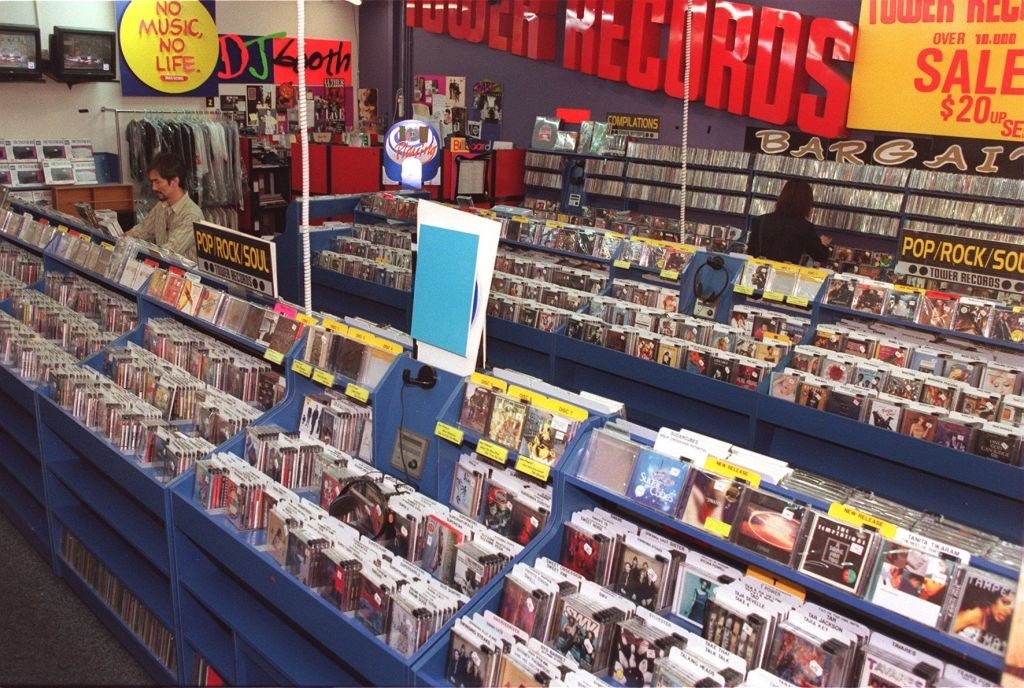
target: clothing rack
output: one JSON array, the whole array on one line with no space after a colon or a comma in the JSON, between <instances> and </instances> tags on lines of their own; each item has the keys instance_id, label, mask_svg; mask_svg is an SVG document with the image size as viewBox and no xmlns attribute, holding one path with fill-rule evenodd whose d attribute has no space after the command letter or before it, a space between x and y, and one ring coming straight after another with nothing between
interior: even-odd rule
<instances>
[{"instance_id":1,"label":"clothing rack","mask_svg":"<svg viewBox=\"0 0 1024 688\"><path fill-rule=\"evenodd\" d=\"M221 111L213 108L188 108L163 110L143 108L116 108L101 106L100 113L114 113L117 144L118 159L121 163L123 176L125 158L123 154L120 118L121 114L166 115L191 114L200 114L220 116Z\"/></svg>"},{"instance_id":2,"label":"clothing rack","mask_svg":"<svg viewBox=\"0 0 1024 688\"><path fill-rule=\"evenodd\" d=\"M231 118L223 118L221 110L209 108L118 108L102 107L101 112L114 112L122 174L136 186L140 198L146 198L148 189L140 169L156 150L172 150L180 154L188 169L187 178L182 180L184 188L212 219L220 224L237 228L239 207L245 200L238 127ZM122 115L140 117L122 118Z\"/></svg>"}]
</instances>

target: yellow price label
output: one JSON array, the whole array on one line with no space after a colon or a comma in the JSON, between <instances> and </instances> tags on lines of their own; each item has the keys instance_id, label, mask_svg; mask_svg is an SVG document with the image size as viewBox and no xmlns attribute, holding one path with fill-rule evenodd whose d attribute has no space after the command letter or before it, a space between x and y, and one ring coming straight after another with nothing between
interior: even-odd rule
<instances>
[{"instance_id":1,"label":"yellow price label","mask_svg":"<svg viewBox=\"0 0 1024 688\"><path fill-rule=\"evenodd\" d=\"M734 287L734 292L747 295L752 295L754 292L754 288L748 285L736 284Z\"/></svg>"},{"instance_id":2,"label":"yellow price label","mask_svg":"<svg viewBox=\"0 0 1024 688\"><path fill-rule=\"evenodd\" d=\"M66 234L70 232L69 228L63 225L58 225L55 230L62 234Z\"/></svg>"},{"instance_id":3,"label":"yellow price label","mask_svg":"<svg viewBox=\"0 0 1024 688\"><path fill-rule=\"evenodd\" d=\"M283 363L284 359L284 354L269 348L264 352L264 359L265 359L273 363L279 364Z\"/></svg>"},{"instance_id":4,"label":"yellow price label","mask_svg":"<svg viewBox=\"0 0 1024 688\"><path fill-rule=\"evenodd\" d=\"M101 247L109 251L113 251L115 247L114 246L114 245L108 242L104 241L100 243Z\"/></svg>"},{"instance_id":5,"label":"yellow price label","mask_svg":"<svg viewBox=\"0 0 1024 688\"><path fill-rule=\"evenodd\" d=\"M893 284L892 287L893 291L905 293L924 293L924 289L918 287L914 287L909 285L897 284Z\"/></svg>"},{"instance_id":6,"label":"yellow price label","mask_svg":"<svg viewBox=\"0 0 1024 688\"><path fill-rule=\"evenodd\" d=\"M442 422L438 421L435 426L434 434L439 437L448 441L456 445L461 445L464 438L464 432L460 429Z\"/></svg>"},{"instance_id":7,"label":"yellow price label","mask_svg":"<svg viewBox=\"0 0 1024 688\"><path fill-rule=\"evenodd\" d=\"M313 369L312 365L307 362L297 359L293 359L291 368L295 372L306 377L310 377L312 375Z\"/></svg>"},{"instance_id":8,"label":"yellow price label","mask_svg":"<svg viewBox=\"0 0 1024 688\"><path fill-rule=\"evenodd\" d=\"M704 523L705 530L723 538L728 538L731 531L731 525L713 517L708 517Z\"/></svg>"},{"instance_id":9,"label":"yellow price label","mask_svg":"<svg viewBox=\"0 0 1024 688\"><path fill-rule=\"evenodd\" d=\"M547 481L550 475L551 467L546 463L533 459L532 457L520 455L517 460L515 466L515 470L543 481Z\"/></svg>"},{"instance_id":10,"label":"yellow price label","mask_svg":"<svg viewBox=\"0 0 1024 688\"><path fill-rule=\"evenodd\" d=\"M784 301L785 297L783 293L775 291L764 291L763 294L763 299L771 301L782 302Z\"/></svg>"},{"instance_id":11,"label":"yellow price label","mask_svg":"<svg viewBox=\"0 0 1024 688\"><path fill-rule=\"evenodd\" d=\"M348 333L348 326L342 323L332 319L324 318L321 324L326 329L343 335Z\"/></svg>"},{"instance_id":12,"label":"yellow price label","mask_svg":"<svg viewBox=\"0 0 1024 688\"><path fill-rule=\"evenodd\" d=\"M470 375L470 381L475 384L492 388L502 392L506 392L508 388L508 383L502 379L481 373L475 372Z\"/></svg>"},{"instance_id":13,"label":"yellow price label","mask_svg":"<svg viewBox=\"0 0 1024 688\"><path fill-rule=\"evenodd\" d=\"M552 412L575 421L585 421L588 416L588 412L583 408L558 399L549 399L550 404L549 408Z\"/></svg>"},{"instance_id":14,"label":"yellow price label","mask_svg":"<svg viewBox=\"0 0 1024 688\"><path fill-rule=\"evenodd\" d=\"M351 339L367 345L372 345L375 338L373 334L353 327L349 327L347 336Z\"/></svg>"},{"instance_id":15,"label":"yellow price label","mask_svg":"<svg viewBox=\"0 0 1024 688\"><path fill-rule=\"evenodd\" d=\"M523 223L527 223L531 220L528 217L519 215L515 215L517 216L512 216L511 220L515 222Z\"/></svg>"},{"instance_id":16,"label":"yellow price label","mask_svg":"<svg viewBox=\"0 0 1024 688\"><path fill-rule=\"evenodd\" d=\"M390 340L379 337L374 338L373 346L376 348L396 356L401 354L403 350L402 346L398 343Z\"/></svg>"},{"instance_id":17,"label":"yellow price label","mask_svg":"<svg viewBox=\"0 0 1024 688\"><path fill-rule=\"evenodd\" d=\"M327 387L333 387L334 383L334 376L330 373L318 368L313 371L312 378L315 381Z\"/></svg>"},{"instance_id":18,"label":"yellow price label","mask_svg":"<svg viewBox=\"0 0 1024 688\"><path fill-rule=\"evenodd\" d=\"M364 403L367 403L369 399L369 390L363 387L350 382L346 385L345 394L350 397Z\"/></svg>"},{"instance_id":19,"label":"yellow price label","mask_svg":"<svg viewBox=\"0 0 1024 688\"><path fill-rule=\"evenodd\" d=\"M678 281L679 277L679 270L665 269L660 272L660 277L664 279L674 281Z\"/></svg>"},{"instance_id":20,"label":"yellow price label","mask_svg":"<svg viewBox=\"0 0 1024 688\"><path fill-rule=\"evenodd\" d=\"M829 508L828 515L834 518L858 527L869 527L888 539L896 536L897 530L896 526L876 516L838 502L833 502Z\"/></svg>"},{"instance_id":21,"label":"yellow price label","mask_svg":"<svg viewBox=\"0 0 1024 688\"><path fill-rule=\"evenodd\" d=\"M742 480L755 489L759 486L762 477L758 473L728 461L712 456L708 456L704 463L704 468L711 472L724 477Z\"/></svg>"},{"instance_id":22,"label":"yellow price label","mask_svg":"<svg viewBox=\"0 0 1024 688\"><path fill-rule=\"evenodd\" d=\"M629 261L618 259L613 262L613 266L617 268L623 269L627 269L627 270L631 268L631 264Z\"/></svg>"},{"instance_id":23,"label":"yellow price label","mask_svg":"<svg viewBox=\"0 0 1024 688\"><path fill-rule=\"evenodd\" d=\"M547 400L547 397L535 391L524 388L517 385L509 385L507 392L508 395L522 401L539 406L544 405Z\"/></svg>"},{"instance_id":24,"label":"yellow price label","mask_svg":"<svg viewBox=\"0 0 1024 688\"><path fill-rule=\"evenodd\" d=\"M319 321L314 317L304 313L297 313L294 319L298 321L307 325L314 326L318 325Z\"/></svg>"},{"instance_id":25,"label":"yellow price label","mask_svg":"<svg viewBox=\"0 0 1024 688\"><path fill-rule=\"evenodd\" d=\"M788 296L786 299L786 303L796 306L805 308L809 307L809 301L807 297Z\"/></svg>"},{"instance_id":26,"label":"yellow price label","mask_svg":"<svg viewBox=\"0 0 1024 688\"><path fill-rule=\"evenodd\" d=\"M493 443L485 439L481 439L477 442L476 451L479 455L492 460L503 465L507 462L508 456L508 450L501 446Z\"/></svg>"}]
</instances>

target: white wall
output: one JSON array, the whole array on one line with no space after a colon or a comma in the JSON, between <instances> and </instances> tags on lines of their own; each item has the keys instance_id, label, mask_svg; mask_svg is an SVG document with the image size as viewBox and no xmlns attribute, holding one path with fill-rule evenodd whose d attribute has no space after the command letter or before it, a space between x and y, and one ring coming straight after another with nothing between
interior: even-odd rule
<instances>
[{"instance_id":1,"label":"white wall","mask_svg":"<svg viewBox=\"0 0 1024 688\"><path fill-rule=\"evenodd\" d=\"M121 83L88 83L69 86L47 79L42 83L0 82L0 139L46 139L79 138L92 140L96 151L118 153L118 139L114 113L101 111L102 107L121 109L184 109L205 107L205 99L193 97L121 97ZM54 25L89 29L116 30L114 1L106 0L0 0L0 22L39 26L44 48ZM288 0L216 0L216 19L218 32L245 35L261 35L284 30L288 36L297 36L296 2ZM358 87L357 37L358 23L357 8L344 0L305 0L305 34L307 38L328 38L352 41L354 85Z\"/></svg>"}]
</instances>

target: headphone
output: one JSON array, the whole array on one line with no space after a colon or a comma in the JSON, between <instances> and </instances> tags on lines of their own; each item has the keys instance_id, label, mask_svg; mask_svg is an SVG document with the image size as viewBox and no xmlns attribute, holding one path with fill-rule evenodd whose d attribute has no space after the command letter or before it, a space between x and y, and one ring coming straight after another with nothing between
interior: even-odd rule
<instances>
[{"instance_id":1,"label":"headphone","mask_svg":"<svg viewBox=\"0 0 1024 688\"><path fill-rule=\"evenodd\" d=\"M709 304L715 303L728 288L730 281L730 277L726 268L725 259L720 255L712 254L707 257L705 261L698 269L694 277L693 290L696 300ZM711 268L712 271L724 274L725 278L719 287L713 290L706 290L701 280L701 275L705 268Z\"/></svg>"},{"instance_id":2,"label":"headphone","mask_svg":"<svg viewBox=\"0 0 1024 688\"><path fill-rule=\"evenodd\" d=\"M333 499L328 508L329 515L351 526L366 537L375 540L383 533L387 525L388 515L388 500L377 481L373 478L362 476L347 481L338 496Z\"/></svg>"},{"instance_id":3,"label":"headphone","mask_svg":"<svg viewBox=\"0 0 1024 688\"><path fill-rule=\"evenodd\" d=\"M402 375L402 379L405 384L418 386L425 389L431 389L437 384L437 375L435 369L429 365L422 365L414 379L409 369L404 369Z\"/></svg>"}]
</instances>

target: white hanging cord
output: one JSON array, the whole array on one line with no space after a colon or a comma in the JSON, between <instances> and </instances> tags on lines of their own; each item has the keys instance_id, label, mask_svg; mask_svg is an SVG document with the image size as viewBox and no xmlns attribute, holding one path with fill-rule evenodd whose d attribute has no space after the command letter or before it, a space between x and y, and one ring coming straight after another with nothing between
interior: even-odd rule
<instances>
[{"instance_id":1,"label":"white hanging cord","mask_svg":"<svg viewBox=\"0 0 1024 688\"><path fill-rule=\"evenodd\" d=\"M683 105L682 130L681 136L680 205L679 229L681 241L685 232L686 210L687 177L688 141L690 94L691 83L690 76L692 42L693 0L687 0L685 19L684 54Z\"/></svg>"},{"instance_id":2,"label":"white hanging cord","mask_svg":"<svg viewBox=\"0 0 1024 688\"><path fill-rule=\"evenodd\" d=\"M297 0L297 55L299 100L298 105L301 177L301 194L300 231L302 246L303 294L303 307L306 314L310 316L312 312L311 297L311 281L309 227L309 157L307 117L306 78L304 16L304 0Z\"/></svg>"}]
</instances>

